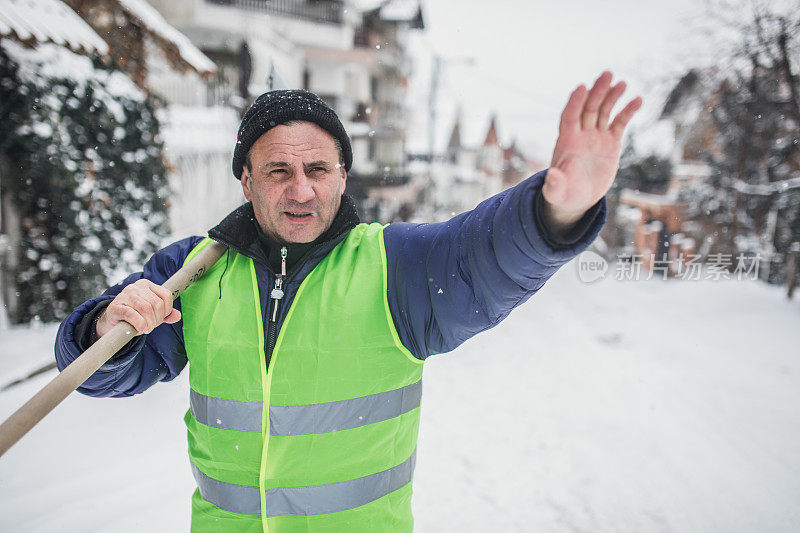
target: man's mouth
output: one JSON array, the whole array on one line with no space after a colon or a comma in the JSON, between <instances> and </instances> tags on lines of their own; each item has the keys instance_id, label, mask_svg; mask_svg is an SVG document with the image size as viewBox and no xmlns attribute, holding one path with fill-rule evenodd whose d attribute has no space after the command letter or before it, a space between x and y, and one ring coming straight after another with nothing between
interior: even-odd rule
<instances>
[{"instance_id":1,"label":"man's mouth","mask_svg":"<svg viewBox=\"0 0 800 533\"><path fill-rule=\"evenodd\" d=\"M290 219L295 220L301 220L306 219L315 215L315 212L306 212L308 213L300 212L284 212Z\"/></svg>"}]
</instances>

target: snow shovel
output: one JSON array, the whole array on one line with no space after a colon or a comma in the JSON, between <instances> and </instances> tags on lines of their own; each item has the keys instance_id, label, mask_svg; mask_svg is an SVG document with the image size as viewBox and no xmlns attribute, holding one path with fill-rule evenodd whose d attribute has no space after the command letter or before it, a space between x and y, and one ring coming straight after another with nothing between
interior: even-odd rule
<instances>
[{"instance_id":1,"label":"snow shovel","mask_svg":"<svg viewBox=\"0 0 800 533\"><path fill-rule=\"evenodd\" d=\"M0 457L63 400L134 337L139 334L127 321L121 321L70 364L27 402L0 425ZM172 292L173 299L178 297L188 286L201 277L220 258L227 248L223 245L213 241L166 281L162 285Z\"/></svg>"}]
</instances>

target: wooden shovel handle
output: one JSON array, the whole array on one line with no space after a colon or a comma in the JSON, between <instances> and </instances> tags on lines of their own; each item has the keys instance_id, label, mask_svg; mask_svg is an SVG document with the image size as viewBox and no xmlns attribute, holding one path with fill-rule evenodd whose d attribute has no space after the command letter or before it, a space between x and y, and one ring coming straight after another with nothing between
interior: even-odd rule
<instances>
[{"instance_id":1,"label":"wooden shovel handle","mask_svg":"<svg viewBox=\"0 0 800 533\"><path fill-rule=\"evenodd\" d=\"M134 337L140 334L128 322L122 321L117 324L70 364L21 407L0 425L0 457L72 392L76 389ZM161 285L171 291L174 300L189 286L200 277L220 258L227 248L223 245L213 241Z\"/></svg>"}]
</instances>

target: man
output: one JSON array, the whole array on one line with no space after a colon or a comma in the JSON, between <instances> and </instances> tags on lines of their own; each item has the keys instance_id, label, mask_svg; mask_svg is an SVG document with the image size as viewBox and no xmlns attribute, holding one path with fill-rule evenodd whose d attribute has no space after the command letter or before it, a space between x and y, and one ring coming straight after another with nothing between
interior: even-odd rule
<instances>
[{"instance_id":1,"label":"man","mask_svg":"<svg viewBox=\"0 0 800 533\"><path fill-rule=\"evenodd\" d=\"M616 175L623 129L642 102L635 98L610 123L610 111L626 88L622 81L611 88L611 73L603 72L589 92L582 84L573 92L563 112L551 168L446 222L435 224L360 224L351 198L343 194L352 159L349 139L337 116L314 95L304 91L276 91L261 96L243 117L233 158L233 171L248 201L209 232L209 237L226 245L230 250L175 302L159 285L211 240L194 237L173 244L155 254L142 271L82 305L61 325L56 344L57 363L61 369L120 320L127 320L142 333L80 387L81 392L94 396L130 396L158 382L171 380L190 363L190 408L186 415L190 460L198 488L192 499L192 531L411 531L410 497L420 410L422 363L429 355L450 351L473 335L493 326L545 284L546 279L595 239L605 219L604 196Z\"/></svg>"}]
</instances>

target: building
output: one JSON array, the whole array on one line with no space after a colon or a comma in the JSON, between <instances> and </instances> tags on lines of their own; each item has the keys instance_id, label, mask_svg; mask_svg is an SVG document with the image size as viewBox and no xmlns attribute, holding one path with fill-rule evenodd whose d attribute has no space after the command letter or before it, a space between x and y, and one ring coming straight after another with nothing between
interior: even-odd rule
<instances>
[{"instance_id":1,"label":"building","mask_svg":"<svg viewBox=\"0 0 800 533\"><path fill-rule=\"evenodd\" d=\"M230 176L229 167L239 120L238 110L217 97L227 89L220 81L220 68L184 35L169 24L159 12L145 0L65 0L109 43L109 52L119 66L142 90L159 98L164 104L160 116L170 177L171 196L168 201L172 239L194 234L203 235L224 216L244 200L241 190L222 177Z\"/></svg>"},{"instance_id":2,"label":"building","mask_svg":"<svg viewBox=\"0 0 800 533\"><path fill-rule=\"evenodd\" d=\"M705 255L708 251L708 240L704 238L707 231L685 220L685 206L680 199L680 193L686 185L699 182L710 176L712 170L703 160L702 153L719 153L717 142L718 133L713 124L710 111L714 104L714 88L718 86L715 69L691 70L678 81L666 98L659 121L669 126L669 132L675 140L668 156L673 171L666 191L659 194L624 189L620 197L623 224L628 225L624 230L628 235L627 253L638 256L646 269L651 269L661 261L667 261L673 273L680 267L680 259L696 254ZM702 243L698 249L696 242Z\"/></svg>"},{"instance_id":3,"label":"building","mask_svg":"<svg viewBox=\"0 0 800 533\"><path fill-rule=\"evenodd\" d=\"M265 1L243 0L151 0L155 8L219 66L219 75L211 94L213 102L233 106L243 112L255 97L268 90L284 88L303 88L316 93L338 113L353 142L354 161L348 182L348 191L356 197L366 218L387 221L398 218L414 204L417 196L407 194L410 181L405 165L405 127L407 120L404 103L407 80L412 66L404 48L407 32L424 28L420 2L407 0L362 1L355 4L338 0L283 0Z\"/></svg>"},{"instance_id":4,"label":"building","mask_svg":"<svg viewBox=\"0 0 800 533\"><path fill-rule=\"evenodd\" d=\"M443 219L475 207L479 202L512 186L545 167L542 163L526 157L513 141L507 146L502 145L498 132L498 120L495 114L490 116L483 134L472 128L466 128L460 112L456 116L443 156L434 159L433 164L421 164L416 167L419 173L433 173L433 197L439 219Z\"/></svg>"}]
</instances>

